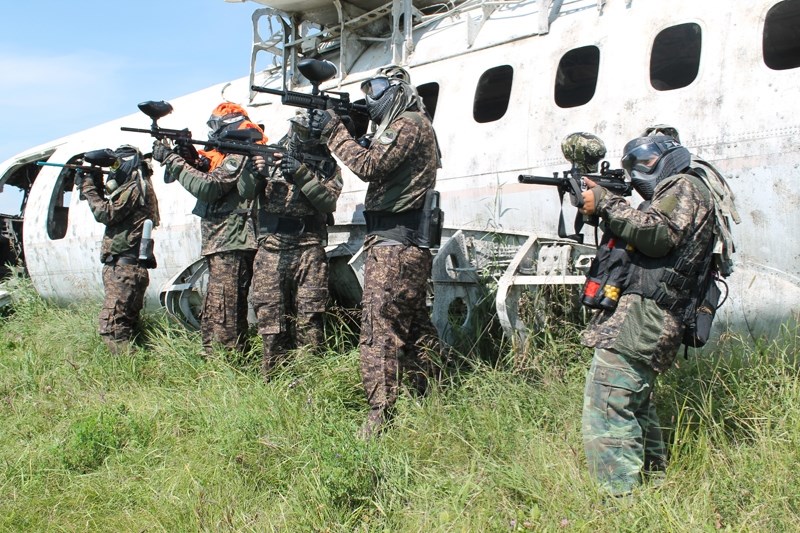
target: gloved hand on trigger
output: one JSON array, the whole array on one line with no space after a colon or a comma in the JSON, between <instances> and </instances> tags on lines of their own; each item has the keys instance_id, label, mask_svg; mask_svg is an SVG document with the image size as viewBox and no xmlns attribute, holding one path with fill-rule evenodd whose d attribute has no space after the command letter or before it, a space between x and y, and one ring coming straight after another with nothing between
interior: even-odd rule
<instances>
[{"instance_id":1,"label":"gloved hand on trigger","mask_svg":"<svg viewBox=\"0 0 800 533\"><path fill-rule=\"evenodd\" d=\"M202 172L209 172L211 165L210 160L206 157L200 154L195 164L194 163L194 167L198 170Z\"/></svg>"},{"instance_id":2,"label":"gloved hand on trigger","mask_svg":"<svg viewBox=\"0 0 800 533\"><path fill-rule=\"evenodd\" d=\"M284 154L280 161L280 167L282 175L286 181L293 183L295 175L299 169L302 164L298 159L289 154Z\"/></svg>"},{"instance_id":3,"label":"gloved hand on trigger","mask_svg":"<svg viewBox=\"0 0 800 533\"><path fill-rule=\"evenodd\" d=\"M198 152L194 145L188 142L182 141L179 140L176 145L175 152L180 156L188 163L193 166L197 168L197 164L199 156Z\"/></svg>"},{"instance_id":4,"label":"gloved hand on trigger","mask_svg":"<svg viewBox=\"0 0 800 533\"><path fill-rule=\"evenodd\" d=\"M309 125L309 133L312 138L321 138L327 127L336 116L333 112L334 111L314 109L311 113Z\"/></svg>"}]
</instances>

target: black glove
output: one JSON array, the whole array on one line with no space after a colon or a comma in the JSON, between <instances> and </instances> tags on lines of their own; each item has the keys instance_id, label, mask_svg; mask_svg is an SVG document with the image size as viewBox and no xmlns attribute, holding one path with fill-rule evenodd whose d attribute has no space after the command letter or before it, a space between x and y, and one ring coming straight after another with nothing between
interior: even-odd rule
<instances>
[{"instance_id":1,"label":"black glove","mask_svg":"<svg viewBox=\"0 0 800 533\"><path fill-rule=\"evenodd\" d=\"M309 134L311 138L319 139L328 124L333 118L330 111L315 109L310 112L309 130Z\"/></svg>"},{"instance_id":2,"label":"black glove","mask_svg":"<svg viewBox=\"0 0 800 533\"><path fill-rule=\"evenodd\" d=\"M161 140L155 140L153 146L152 155L155 160L161 163L163 163L170 154L174 153L172 149L169 148L165 141Z\"/></svg>"},{"instance_id":3,"label":"black glove","mask_svg":"<svg viewBox=\"0 0 800 533\"><path fill-rule=\"evenodd\" d=\"M198 170L202 172L209 172L211 164L210 160L206 157L202 155L199 155L196 162L195 161L194 167Z\"/></svg>"},{"instance_id":4,"label":"black glove","mask_svg":"<svg viewBox=\"0 0 800 533\"><path fill-rule=\"evenodd\" d=\"M284 154L280 162L280 167L282 175L289 183L292 183L295 175L299 169L302 163L296 158L289 154Z\"/></svg>"},{"instance_id":5,"label":"black glove","mask_svg":"<svg viewBox=\"0 0 800 533\"><path fill-rule=\"evenodd\" d=\"M175 152L180 156L188 163L193 166L197 167L198 157L199 159L199 154L197 150L194 145L186 141L179 140L176 145Z\"/></svg>"}]
</instances>

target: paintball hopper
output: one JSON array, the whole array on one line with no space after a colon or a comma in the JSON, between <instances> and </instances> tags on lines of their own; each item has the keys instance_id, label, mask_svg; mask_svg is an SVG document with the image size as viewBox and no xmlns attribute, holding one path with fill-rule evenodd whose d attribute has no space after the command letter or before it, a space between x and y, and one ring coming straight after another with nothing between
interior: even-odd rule
<instances>
[{"instance_id":1,"label":"paintball hopper","mask_svg":"<svg viewBox=\"0 0 800 533\"><path fill-rule=\"evenodd\" d=\"M331 62L326 60L310 59L304 59L297 63L298 71L306 78L310 81L313 86L317 86L322 83L334 77L337 72L337 67Z\"/></svg>"},{"instance_id":2,"label":"paintball hopper","mask_svg":"<svg viewBox=\"0 0 800 533\"><path fill-rule=\"evenodd\" d=\"M146 101L138 104L138 108L146 115L152 119L153 123L152 127L157 128L157 121L173 111L173 108L170 103L163 101Z\"/></svg>"},{"instance_id":3,"label":"paintball hopper","mask_svg":"<svg viewBox=\"0 0 800 533\"><path fill-rule=\"evenodd\" d=\"M84 161L94 166L105 167L113 167L117 162L117 157L113 150L106 148L103 149L95 150L85 152L83 158Z\"/></svg>"}]
</instances>

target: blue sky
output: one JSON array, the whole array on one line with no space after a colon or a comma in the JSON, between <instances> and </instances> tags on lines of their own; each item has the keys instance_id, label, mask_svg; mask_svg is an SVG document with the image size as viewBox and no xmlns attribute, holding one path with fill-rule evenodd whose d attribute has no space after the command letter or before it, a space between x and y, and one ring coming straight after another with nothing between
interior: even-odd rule
<instances>
[{"instance_id":1,"label":"blue sky","mask_svg":"<svg viewBox=\"0 0 800 533\"><path fill-rule=\"evenodd\" d=\"M65 0L15 0L2 3L3 27L0 38L0 115L5 120L0 132L0 162L28 148L85 128L135 112L137 102L153 99L170 99L215 84L248 75L252 39L251 13L262 5L253 2L231 3L219 0L83 0L76 2Z\"/></svg>"}]
</instances>

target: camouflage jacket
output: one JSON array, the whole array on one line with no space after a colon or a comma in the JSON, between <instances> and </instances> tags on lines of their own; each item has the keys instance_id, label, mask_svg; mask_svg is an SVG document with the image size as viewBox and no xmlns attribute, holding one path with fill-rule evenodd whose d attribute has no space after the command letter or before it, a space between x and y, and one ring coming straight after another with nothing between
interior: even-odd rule
<instances>
[{"instance_id":1,"label":"camouflage jacket","mask_svg":"<svg viewBox=\"0 0 800 533\"><path fill-rule=\"evenodd\" d=\"M325 179L302 164L295 174L291 184L283 178L279 166L271 169L272 174L268 177L263 176L252 170L248 164L238 184L238 191L243 198L257 200L256 225L264 214L295 218L316 217L321 225L321 232L306 232L294 239L318 243L328 237L325 228L327 216L335 210L337 200L342 190L341 172L338 167L331 178ZM268 234L259 228L259 240Z\"/></svg>"},{"instance_id":2,"label":"camouflage jacket","mask_svg":"<svg viewBox=\"0 0 800 533\"><path fill-rule=\"evenodd\" d=\"M685 258L690 264L695 265L704 261L713 237L712 204L709 191L693 176L680 174L664 180L657 186L650 206L642 211L628 205L624 198L602 191L597 206L597 211L606 222L611 233L622 238L646 258L658 258L673 255ZM668 310L661 307L652 299L623 291L616 309L612 311L598 310L583 333L582 342L588 346L607 349L632 358L647 361L658 373L667 370L672 364L684 332L684 309Z\"/></svg>"},{"instance_id":3,"label":"camouflage jacket","mask_svg":"<svg viewBox=\"0 0 800 533\"><path fill-rule=\"evenodd\" d=\"M155 228L159 223L159 212L157 199L150 178L131 179L107 198L102 197L92 179L84 179L82 190L94 218L100 223L106 226L101 248L100 260L104 263L113 257L123 255L138 256L144 221L150 218Z\"/></svg>"},{"instance_id":4,"label":"camouflage jacket","mask_svg":"<svg viewBox=\"0 0 800 533\"><path fill-rule=\"evenodd\" d=\"M176 177L183 187L195 197L198 201L193 213L201 217L201 226L202 242L201 253L205 256L220 252L256 249L255 227L252 216L251 201L244 198L239 194L237 185L246 165L246 157L241 155L229 155L213 170L207 173L196 169L176 154L171 154L164 163L165 171Z\"/></svg>"},{"instance_id":5,"label":"camouflage jacket","mask_svg":"<svg viewBox=\"0 0 800 533\"><path fill-rule=\"evenodd\" d=\"M359 145L339 121L331 130L327 143L330 150L358 177L369 184L365 199L365 210L398 213L422 208L427 191L435 187L437 170L439 162L434 131L431 123L423 114L415 111L406 111L388 126L380 138L373 139L371 145L366 148Z\"/></svg>"}]
</instances>

